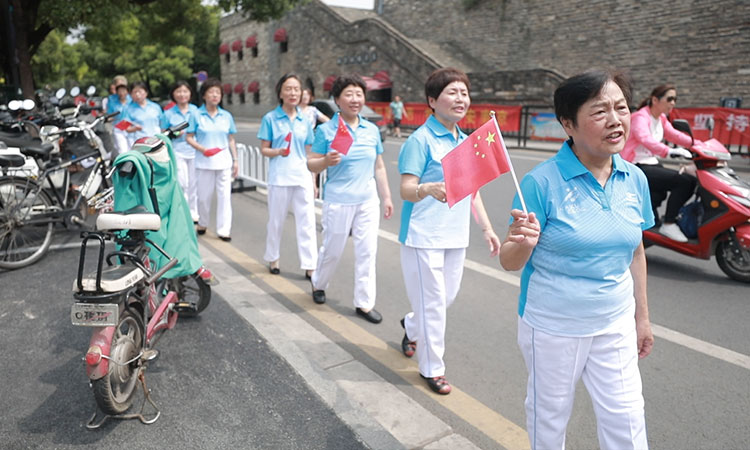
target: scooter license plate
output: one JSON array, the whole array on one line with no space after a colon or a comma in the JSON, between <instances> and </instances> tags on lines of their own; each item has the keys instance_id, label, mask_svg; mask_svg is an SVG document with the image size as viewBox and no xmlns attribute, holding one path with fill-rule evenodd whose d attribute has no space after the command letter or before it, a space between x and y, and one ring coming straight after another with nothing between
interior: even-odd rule
<instances>
[{"instance_id":1,"label":"scooter license plate","mask_svg":"<svg viewBox=\"0 0 750 450\"><path fill-rule=\"evenodd\" d=\"M119 304L113 304L74 303L71 309L71 321L73 325L80 326L91 326L95 327L108 326L116 326L119 318Z\"/></svg>"}]
</instances>

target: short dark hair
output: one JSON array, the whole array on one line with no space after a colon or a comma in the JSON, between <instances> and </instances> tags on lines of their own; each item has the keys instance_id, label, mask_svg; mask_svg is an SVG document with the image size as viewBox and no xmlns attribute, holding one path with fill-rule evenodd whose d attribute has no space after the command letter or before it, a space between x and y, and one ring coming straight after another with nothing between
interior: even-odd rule
<instances>
[{"instance_id":1,"label":"short dark hair","mask_svg":"<svg viewBox=\"0 0 750 450\"><path fill-rule=\"evenodd\" d=\"M302 82L298 75L291 73L285 73L279 80L276 85L276 92L278 100L280 105L284 103L280 96L282 87L285 82L289 79L296 79L300 84L300 88L302 88Z\"/></svg>"},{"instance_id":2,"label":"short dark hair","mask_svg":"<svg viewBox=\"0 0 750 450\"><path fill-rule=\"evenodd\" d=\"M148 97L150 95L150 91L147 84L145 82L141 81L136 81L131 84L130 88L130 92L137 88L141 88L146 91Z\"/></svg>"},{"instance_id":3,"label":"short dark hair","mask_svg":"<svg viewBox=\"0 0 750 450\"><path fill-rule=\"evenodd\" d=\"M339 98L344 89L349 86L355 86L360 87L365 95L367 91L366 84L359 74L353 73L339 76L332 84L331 93L334 99Z\"/></svg>"},{"instance_id":4,"label":"short dark hair","mask_svg":"<svg viewBox=\"0 0 750 450\"><path fill-rule=\"evenodd\" d=\"M218 79L214 78L209 78L201 85L200 92L200 96L201 100L203 100L206 92L213 87L218 87L220 91L223 99L223 91L221 83Z\"/></svg>"},{"instance_id":5,"label":"short dark hair","mask_svg":"<svg viewBox=\"0 0 750 450\"><path fill-rule=\"evenodd\" d=\"M653 89L650 95L646 98L639 104L638 109L642 108L645 106L652 106L652 98L655 97L660 99L666 95L669 90L676 90L675 86L671 84L662 84Z\"/></svg>"},{"instance_id":6,"label":"short dark hair","mask_svg":"<svg viewBox=\"0 0 750 450\"><path fill-rule=\"evenodd\" d=\"M445 88L448 85L454 82L463 82L469 91L471 87L468 77L462 70L450 67L434 70L428 77L425 83L425 92L426 100L429 106L429 98L437 99Z\"/></svg>"},{"instance_id":7,"label":"short dark hair","mask_svg":"<svg viewBox=\"0 0 750 450\"><path fill-rule=\"evenodd\" d=\"M188 82L184 80L178 80L178 81L174 83L169 92L170 99L175 102L177 102L176 101L173 94L177 89L184 86L185 87L190 91L191 98L191 100L194 94L192 88Z\"/></svg>"},{"instance_id":8,"label":"short dark hair","mask_svg":"<svg viewBox=\"0 0 750 450\"><path fill-rule=\"evenodd\" d=\"M583 104L599 95L606 83L612 81L620 87L628 104L631 100L631 83L629 78L624 72L617 70L593 69L573 76L563 81L554 92L554 106L557 119L561 124L563 119L571 120L573 126L577 125L577 114Z\"/></svg>"}]
</instances>

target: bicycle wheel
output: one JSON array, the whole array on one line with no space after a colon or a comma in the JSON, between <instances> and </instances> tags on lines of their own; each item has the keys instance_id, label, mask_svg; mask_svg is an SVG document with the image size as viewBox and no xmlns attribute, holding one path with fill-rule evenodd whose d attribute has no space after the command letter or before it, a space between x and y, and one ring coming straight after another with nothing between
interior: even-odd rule
<instances>
[{"instance_id":1,"label":"bicycle wheel","mask_svg":"<svg viewBox=\"0 0 750 450\"><path fill-rule=\"evenodd\" d=\"M109 368L107 375L92 382L95 399L99 407L105 414L112 415L122 414L131 406L141 366L139 359L128 362L140 354L143 344L143 330L140 319L127 310L122 313L111 342Z\"/></svg>"},{"instance_id":2,"label":"bicycle wheel","mask_svg":"<svg viewBox=\"0 0 750 450\"><path fill-rule=\"evenodd\" d=\"M48 250L51 242L53 227L52 221L41 221L37 223L33 223L35 215L49 212L53 207L53 203L50 197L40 189L36 182L29 179L14 177L0 178L0 268L7 269L17 269L31 264L39 260Z\"/></svg>"},{"instance_id":3,"label":"bicycle wheel","mask_svg":"<svg viewBox=\"0 0 750 450\"><path fill-rule=\"evenodd\" d=\"M196 306L195 312L189 311L181 311L180 315L184 317L193 317L205 310L210 302L211 296L211 287L207 284L197 275L190 275L177 278L173 280L173 288L177 293L179 301L191 303Z\"/></svg>"}]
</instances>

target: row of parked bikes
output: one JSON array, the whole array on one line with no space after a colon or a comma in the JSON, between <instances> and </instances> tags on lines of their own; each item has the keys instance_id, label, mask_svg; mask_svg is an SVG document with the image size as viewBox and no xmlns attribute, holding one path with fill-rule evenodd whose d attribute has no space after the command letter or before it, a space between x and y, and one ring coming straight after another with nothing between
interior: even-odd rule
<instances>
[{"instance_id":1,"label":"row of parked bikes","mask_svg":"<svg viewBox=\"0 0 750 450\"><path fill-rule=\"evenodd\" d=\"M172 199L160 199L154 184L155 171L151 159L158 154L172 154L171 141L187 124L172 127L162 135L138 140L130 151L144 156L148 164L135 167L128 157L116 158L108 124L117 114L103 115L92 86L83 96L77 87L68 92L62 89L38 104L32 100L14 101L0 107L0 269L11 270L26 267L42 259L49 250L56 231L69 230L80 232L81 249L70 316L73 325L90 327L92 332L83 361L98 408L86 425L97 429L108 418L136 418L151 424L161 415L145 383L145 367L159 355L155 345L164 332L175 326L178 316L196 316L209 305L212 287L194 268L181 268L180 261L166 252L162 225L170 219L161 215L159 204L171 204ZM129 187L125 177L150 180L149 196L115 190ZM140 204L125 211L117 211L119 198L138 198ZM140 385L143 392L143 402L138 412L128 414ZM174 236L173 240L196 239L191 236ZM143 413L147 400L153 411ZM151 172L134 174L138 170Z\"/></svg>"}]
</instances>

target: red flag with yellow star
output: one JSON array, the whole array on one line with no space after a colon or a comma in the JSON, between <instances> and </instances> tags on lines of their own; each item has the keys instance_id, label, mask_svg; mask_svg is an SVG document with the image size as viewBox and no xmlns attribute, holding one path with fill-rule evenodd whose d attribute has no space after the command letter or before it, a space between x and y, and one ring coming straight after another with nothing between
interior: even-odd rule
<instances>
[{"instance_id":1,"label":"red flag with yellow star","mask_svg":"<svg viewBox=\"0 0 750 450\"><path fill-rule=\"evenodd\" d=\"M481 187L503 174L511 170L505 146L501 136L492 118L442 158L441 163L443 168L446 188L446 199L450 208L469 195L476 193Z\"/></svg>"}]
</instances>

